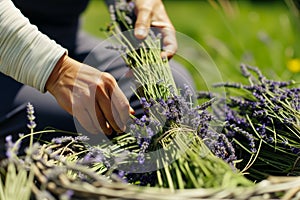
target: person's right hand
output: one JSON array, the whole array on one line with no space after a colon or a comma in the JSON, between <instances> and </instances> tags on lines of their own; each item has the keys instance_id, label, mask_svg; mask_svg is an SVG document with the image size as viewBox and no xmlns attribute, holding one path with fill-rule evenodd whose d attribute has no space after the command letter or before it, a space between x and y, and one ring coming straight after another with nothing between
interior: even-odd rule
<instances>
[{"instance_id":1,"label":"person's right hand","mask_svg":"<svg viewBox=\"0 0 300 200\"><path fill-rule=\"evenodd\" d=\"M89 132L94 133L104 132L106 134L111 134L113 130L117 132L123 132L127 128L125 127L130 114L134 113L126 97L118 86L116 80L109 74L98 70L90 66L81 63L65 55L64 55L57 64L51 74L46 84L46 90L50 92L56 99L60 106L76 118L83 127Z\"/></svg>"},{"instance_id":2,"label":"person's right hand","mask_svg":"<svg viewBox=\"0 0 300 200\"><path fill-rule=\"evenodd\" d=\"M135 7L137 18L135 24L135 32L134 30L135 36L139 39L144 39L148 34L150 27L158 28L162 35L162 42L163 46L162 57L168 57L169 59L173 57L177 50L178 45L177 44L175 29L171 21L168 16L162 0L135 0Z\"/></svg>"}]
</instances>

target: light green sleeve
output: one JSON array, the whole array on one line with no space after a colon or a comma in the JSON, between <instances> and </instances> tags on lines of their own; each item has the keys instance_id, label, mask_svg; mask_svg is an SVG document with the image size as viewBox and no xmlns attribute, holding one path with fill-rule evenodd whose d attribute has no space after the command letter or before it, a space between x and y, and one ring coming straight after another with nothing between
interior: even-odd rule
<instances>
[{"instance_id":1,"label":"light green sleeve","mask_svg":"<svg viewBox=\"0 0 300 200\"><path fill-rule=\"evenodd\" d=\"M24 84L31 86L42 92L45 92L45 85L54 67L63 54L67 53L67 50L59 45L53 40L50 39L45 35L38 31L37 27L31 24L28 19L24 17L18 9L14 5L11 0L0 0L0 72L5 74Z\"/></svg>"}]
</instances>

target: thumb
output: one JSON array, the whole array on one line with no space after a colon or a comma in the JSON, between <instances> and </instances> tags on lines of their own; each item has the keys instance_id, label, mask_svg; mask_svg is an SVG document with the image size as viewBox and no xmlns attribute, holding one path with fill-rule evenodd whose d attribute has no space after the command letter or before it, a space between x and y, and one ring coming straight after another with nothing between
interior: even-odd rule
<instances>
[{"instance_id":1,"label":"thumb","mask_svg":"<svg viewBox=\"0 0 300 200\"><path fill-rule=\"evenodd\" d=\"M138 10L137 17L135 25L134 33L136 38L140 39L144 39L148 34L148 31L150 27L150 19L151 11L149 9L145 8L142 8Z\"/></svg>"}]
</instances>

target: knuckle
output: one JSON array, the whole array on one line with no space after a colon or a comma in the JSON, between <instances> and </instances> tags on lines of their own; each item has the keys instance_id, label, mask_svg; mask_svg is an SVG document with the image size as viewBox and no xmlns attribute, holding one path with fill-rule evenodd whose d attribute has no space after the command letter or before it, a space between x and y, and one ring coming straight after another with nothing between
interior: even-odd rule
<instances>
[{"instance_id":1,"label":"knuckle","mask_svg":"<svg viewBox=\"0 0 300 200\"><path fill-rule=\"evenodd\" d=\"M114 86L116 85L116 81L114 77L110 74L105 72L103 72L101 76L102 82L104 85Z\"/></svg>"},{"instance_id":2,"label":"knuckle","mask_svg":"<svg viewBox=\"0 0 300 200\"><path fill-rule=\"evenodd\" d=\"M129 102L125 101L121 101L120 104L120 109L123 111L129 111L130 107L130 106Z\"/></svg>"}]
</instances>

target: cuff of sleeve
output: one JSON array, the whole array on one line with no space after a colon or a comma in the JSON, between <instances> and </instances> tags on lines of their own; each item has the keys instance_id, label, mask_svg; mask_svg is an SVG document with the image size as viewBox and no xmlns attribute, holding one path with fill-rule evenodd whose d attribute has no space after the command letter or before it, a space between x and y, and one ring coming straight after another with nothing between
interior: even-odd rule
<instances>
[{"instance_id":1,"label":"cuff of sleeve","mask_svg":"<svg viewBox=\"0 0 300 200\"><path fill-rule=\"evenodd\" d=\"M54 58L53 55L47 62L49 63L44 66L49 66L47 67L41 67L38 73L33 73L29 75L33 78L29 78L29 80L35 80L32 82L27 83L41 92L44 93L46 92L45 86L48 79L57 63L63 55L67 54L68 53L67 50L60 48L51 51L54 56L55 54Z\"/></svg>"}]
</instances>

